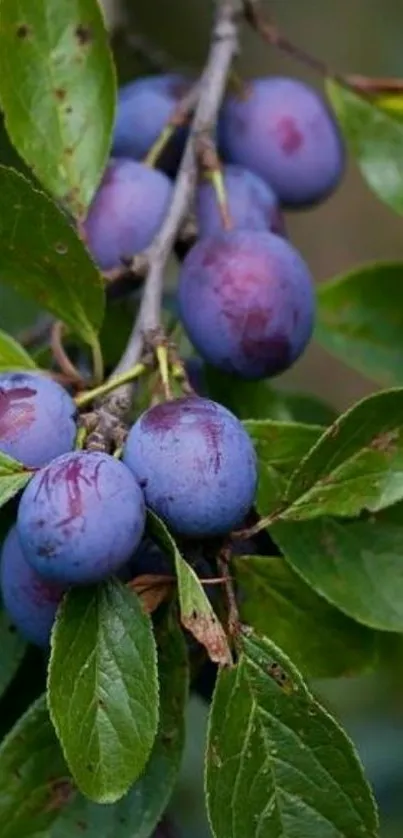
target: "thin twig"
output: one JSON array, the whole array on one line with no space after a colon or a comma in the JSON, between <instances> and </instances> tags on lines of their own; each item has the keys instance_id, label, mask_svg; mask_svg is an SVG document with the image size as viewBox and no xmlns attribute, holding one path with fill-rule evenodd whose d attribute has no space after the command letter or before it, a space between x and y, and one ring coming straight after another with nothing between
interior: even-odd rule
<instances>
[{"instance_id":1,"label":"thin twig","mask_svg":"<svg viewBox=\"0 0 403 838\"><path fill-rule=\"evenodd\" d=\"M17 339L20 344L29 349L35 348L47 342L49 339L53 322L52 315L44 314L39 316L36 322L31 326L18 333Z\"/></svg>"},{"instance_id":2,"label":"thin twig","mask_svg":"<svg viewBox=\"0 0 403 838\"><path fill-rule=\"evenodd\" d=\"M276 24L268 21L261 7L261 0L242 0L245 18L254 30L271 46L278 49L308 67L323 78L331 78L344 87L364 97L390 93L403 93L403 79L395 78L373 78L351 74L341 74L335 71L324 61L309 53L293 42L279 30Z\"/></svg>"},{"instance_id":3,"label":"thin twig","mask_svg":"<svg viewBox=\"0 0 403 838\"><path fill-rule=\"evenodd\" d=\"M53 356L62 372L70 382L80 388L86 387L82 376L71 361L64 349L62 340L63 336L64 326L63 322L58 320L54 322L51 328L50 345Z\"/></svg>"},{"instance_id":4,"label":"thin twig","mask_svg":"<svg viewBox=\"0 0 403 838\"><path fill-rule=\"evenodd\" d=\"M215 126L220 106L224 97L227 81L233 58L238 48L238 14L239 8L237 0L220 0L213 28L210 50L200 84L200 92L191 129L175 184L171 204L162 226L149 251L149 268L146 279L140 309L124 352L114 372L114 376L125 373L141 361L147 335L160 330L160 320L163 283L166 264L190 207L196 183L197 173L195 153L195 141L200 135L209 133ZM131 402L133 385L129 383L115 390L99 408L99 426L88 442L89 447L102 445L102 437L109 439L127 411Z\"/></svg>"}]
</instances>

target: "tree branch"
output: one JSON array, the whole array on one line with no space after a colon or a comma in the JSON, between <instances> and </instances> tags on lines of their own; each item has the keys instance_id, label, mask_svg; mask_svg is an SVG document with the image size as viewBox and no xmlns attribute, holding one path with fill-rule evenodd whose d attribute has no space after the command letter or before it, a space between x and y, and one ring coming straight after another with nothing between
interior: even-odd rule
<instances>
[{"instance_id":1,"label":"tree branch","mask_svg":"<svg viewBox=\"0 0 403 838\"><path fill-rule=\"evenodd\" d=\"M197 138L214 130L219 110L225 93L227 81L233 58L238 50L238 19L240 10L238 0L219 0L212 33L210 50L200 82L200 91L189 136L176 180L170 208L159 232L148 251L149 265L138 315L125 350L112 376L124 374L141 360L147 337L160 329L163 283L166 264L176 239L190 207L197 180L197 168L195 146ZM97 430L88 441L89 447L102 445L102 435L108 439L118 419L122 419L130 404L134 385L130 383L116 389L99 407L99 424Z\"/></svg>"}]
</instances>

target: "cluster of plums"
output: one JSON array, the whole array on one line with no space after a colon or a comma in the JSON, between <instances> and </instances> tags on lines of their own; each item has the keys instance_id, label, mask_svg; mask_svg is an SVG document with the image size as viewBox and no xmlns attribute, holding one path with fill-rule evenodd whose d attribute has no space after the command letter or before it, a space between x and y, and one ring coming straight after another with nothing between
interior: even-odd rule
<instances>
[{"instance_id":1,"label":"cluster of plums","mask_svg":"<svg viewBox=\"0 0 403 838\"><path fill-rule=\"evenodd\" d=\"M1 595L11 618L29 640L46 647L58 605L69 586L91 584L116 573L126 580L158 565L144 536L146 506L155 512L175 535L199 541L221 536L242 525L253 504L258 476L253 445L238 419L218 403L194 395L154 406L140 416L129 432L121 460L106 453L75 450L77 423L75 403L67 392L50 378L29 374L0 375L0 450L21 462L34 473L19 499L17 520L4 541L1 563ZM228 94L219 118L217 141L222 161L230 227L224 223L212 181L201 176L194 201L199 238L181 264L178 292L179 311L184 328L201 358L222 370L251 380L276 375L290 366L304 350L313 330L315 298L311 276L302 258L287 240L282 209L308 207L324 199L337 185L344 167L344 151L337 125L321 96L301 82L283 78L266 78L251 82L240 92ZM179 127L154 168L146 158L191 82L174 74L141 79L124 87L120 93L111 160L84 224L87 245L102 272L113 270L150 245L169 208L176 171L189 129Z\"/></svg>"},{"instance_id":2,"label":"cluster of plums","mask_svg":"<svg viewBox=\"0 0 403 838\"><path fill-rule=\"evenodd\" d=\"M230 225L224 223L212 181L201 173L194 204L199 238L184 259L179 274L178 299L181 321L193 346L203 359L219 369L247 379L257 379L276 375L287 369L302 354L314 330L315 296L311 275L303 259L287 239L282 210L306 208L324 200L337 186L344 170L345 152L338 126L323 98L313 89L298 80L272 77L250 80L242 90L227 93L217 126L217 144L223 164L223 174ZM155 167L148 165L147 156L192 81L171 73L134 80L120 90L111 159L85 222L86 244L103 272L118 268L135 254L147 248L160 228L171 201L175 175L187 135L186 127L178 128Z\"/></svg>"},{"instance_id":3,"label":"cluster of plums","mask_svg":"<svg viewBox=\"0 0 403 838\"><path fill-rule=\"evenodd\" d=\"M74 449L77 431L75 402L59 384L38 374L12 373L0 376L0 450L23 464L34 473L19 499L16 522L4 540L1 562L1 589L3 602L13 622L30 641L46 647L57 608L65 591L71 586L91 584L115 574L126 580L143 572L158 572L162 557L156 559L144 539L146 506L159 515L173 532L188 539L202 540L225 534L242 524L254 500L257 479L255 453L251 442L239 420L219 404L201 397L182 398L152 407L140 416L129 432L121 460L105 453Z\"/></svg>"}]
</instances>

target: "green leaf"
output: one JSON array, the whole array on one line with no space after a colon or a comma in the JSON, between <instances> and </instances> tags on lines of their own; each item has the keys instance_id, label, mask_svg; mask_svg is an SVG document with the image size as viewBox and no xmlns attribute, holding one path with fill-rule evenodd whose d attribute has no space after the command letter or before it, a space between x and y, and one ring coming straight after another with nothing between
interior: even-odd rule
<instances>
[{"instance_id":1,"label":"green leaf","mask_svg":"<svg viewBox=\"0 0 403 838\"><path fill-rule=\"evenodd\" d=\"M33 3L28 0L0 0L0 91L7 129L14 145L48 191L67 205L76 217L84 216L98 184L109 153L115 106L115 74L101 11L96 0L58 0L56 13L45 3Z\"/></svg>"},{"instance_id":2,"label":"green leaf","mask_svg":"<svg viewBox=\"0 0 403 838\"><path fill-rule=\"evenodd\" d=\"M5 738L0 747L0 818L2 838L39 838L51 825L57 817L59 810L67 801L73 792L71 783L61 750L49 717L44 695L31 706Z\"/></svg>"},{"instance_id":3,"label":"green leaf","mask_svg":"<svg viewBox=\"0 0 403 838\"><path fill-rule=\"evenodd\" d=\"M15 292L12 287L0 282L0 327L7 330L8 333L15 335L26 329L31 327L41 314L41 311L33 301L28 300Z\"/></svg>"},{"instance_id":4,"label":"green leaf","mask_svg":"<svg viewBox=\"0 0 403 838\"><path fill-rule=\"evenodd\" d=\"M0 663L0 696L4 693L16 674L23 659L26 648L26 643L16 630L7 614L0 605L0 641L2 649Z\"/></svg>"},{"instance_id":5,"label":"green leaf","mask_svg":"<svg viewBox=\"0 0 403 838\"><path fill-rule=\"evenodd\" d=\"M251 438L257 452L259 477L256 501L256 507L259 514L264 517L270 514L279 513L284 505L284 498L286 494L287 482L285 478L291 474L303 457L320 437L323 429L318 426L267 420L247 420L243 423Z\"/></svg>"},{"instance_id":6,"label":"green leaf","mask_svg":"<svg viewBox=\"0 0 403 838\"><path fill-rule=\"evenodd\" d=\"M265 464L286 473L291 473L320 437L324 429L319 426L297 423L273 421L268 420L264 421L247 420L242 423L254 443L258 459Z\"/></svg>"},{"instance_id":7,"label":"green leaf","mask_svg":"<svg viewBox=\"0 0 403 838\"><path fill-rule=\"evenodd\" d=\"M375 394L356 404L330 426L307 455L293 475L288 490L288 508L282 513L282 517L294 520L302 520L325 515L356 516L363 510L376 511L391 505L403 498L403 388Z\"/></svg>"},{"instance_id":8,"label":"green leaf","mask_svg":"<svg viewBox=\"0 0 403 838\"><path fill-rule=\"evenodd\" d=\"M361 373L386 386L403 386L403 263L376 263L364 266L352 272L321 284L318 290L319 305L316 338L330 352Z\"/></svg>"},{"instance_id":9,"label":"green leaf","mask_svg":"<svg viewBox=\"0 0 403 838\"><path fill-rule=\"evenodd\" d=\"M28 470L19 462L0 451L0 508L9 500L19 492L29 481L33 474L32 470Z\"/></svg>"},{"instance_id":10,"label":"green leaf","mask_svg":"<svg viewBox=\"0 0 403 838\"><path fill-rule=\"evenodd\" d=\"M301 835L318 838L376 838L378 831L375 803L353 746L341 728L310 694L299 673L277 646L267 640L260 640L252 635L242 640L242 650L237 667L220 671L210 716L206 770L206 788L208 813L215 838L294 838Z\"/></svg>"},{"instance_id":11,"label":"green leaf","mask_svg":"<svg viewBox=\"0 0 403 838\"><path fill-rule=\"evenodd\" d=\"M351 150L356 158L362 173L368 184L378 197L398 213L403 214L403 160L401 151L403 146L403 122L400 116L381 108L367 97L358 95L330 80L327 83L327 91Z\"/></svg>"},{"instance_id":12,"label":"green leaf","mask_svg":"<svg viewBox=\"0 0 403 838\"><path fill-rule=\"evenodd\" d=\"M13 170L0 166L0 282L9 285L17 292L39 304L64 322L87 343L93 346L104 316L105 294L102 279L68 219L45 194L34 188L24 177Z\"/></svg>"},{"instance_id":13,"label":"green leaf","mask_svg":"<svg viewBox=\"0 0 403 838\"><path fill-rule=\"evenodd\" d=\"M148 510L147 525L151 536L166 552L174 560L177 578L181 620L183 625L207 650L212 661L225 665L231 662L231 654L225 632L212 607L197 575L193 569L182 557L172 537L163 523L155 514Z\"/></svg>"},{"instance_id":14,"label":"green leaf","mask_svg":"<svg viewBox=\"0 0 403 838\"><path fill-rule=\"evenodd\" d=\"M159 629L157 637L158 647L160 690L160 719L158 732L151 755L144 772L126 796L114 806L99 806L79 796L61 813L52 830L50 838L81 838L84 831L86 838L146 838L150 836L168 804L178 775L184 742L185 730L184 718L188 689L187 652L182 633L173 619L168 619Z\"/></svg>"},{"instance_id":15,"label":"green leaf","mask_svg":"<svg viewBox=\"0 0 403 838\"><path fill-rule=\"evenodd\" d=\"M15 629L11 621L6 613L0 605L0 646L1 650L0 663L0 696L2 695L12 680L17 671L22 660L26 649L26 644L22 638Z\"/></svg>"},{"instance_id":16,"label":"green leaf","mask_svg":"<svg viewBox=\"0 0 403 838\"><path fill-rule=\"evenodd\" d=\"M360 521L343 521L325 517L309 521L291 522L276 522L270 529L270 533L283 552L288 563L312 588L338 608L354 619L373 628L388 631L403 632L403 579L401 571L403 550L403 507L400 503L393 511L394 519L390 514L393 510L387 510L369 519Z\"/></svg>"},{"instance_id":17,"label":"green leaf","mask_svg":"<svg viewBox=\"0 0 403 838\"><path fill-rule=\"evenodd\" d=\"M266 636L282 647L307 677L338 677L359 672L373 666L376 661L376 635L345 616L320 597L291 570L282 558L255 556L244 556L233 559L239 589L240 613L243 621L254 628L258 634Z\"/></svg>"},{"instance_id":18,"label":"green leaf","mask_svg":"<svg viewBox=\"0 0 403 838\"><path fill-rule=\"evenodd\" d=\"M20 344L6 332L0 330L0 373L4 371L10 371L32 369L37 369L35 362Z\"/></svg>"},{"instance_id":19,"label":"green leaf","mask_svg":"<svg viewBox=\"0 0 403 838\"><path fill-rule=\"evenodd\" d=\"M309 395L276 390L266 381L246 381L222 372L206 364L205 369L206 384L209 396L223 404L242 420L254 419L258 420L269 419L287 422L295 421L310 424L330 424L336 417L336 412L316 397Z\"/></svg>"},{"instance_id":20,"label":"green leaf","mask_svg":"<svg viewBox=\"0 0 403 838\"><path fill-rule=\"evenodd\" d=\"M278 392L277 395L282 397L286 406L290 413L290 419L296 422L307 424L327 426L334 422L338 415L335 409L315 396L306 393L290 392Z\"/></svg>"},{"instance_id":21,"label":"green leaf","mask_svg":"<svg viewBox=\"0 0 403 838\"><path fill-rule=\"evenodd\" d=\"M255 503L256 509L259 515L264 518L268 516L275 516L280 515L284 506L284 498L286 494L287 486L287 480L285 476L277 470L271 466L266 466L262 461L258 461L258 485Z\"/></svg>"},{"instance_id":22,"label":"green leaf","mask_svg":"<svg viewBox=\"0 0 403 838\"><path fill-rule=\"evenodd\" d=\"M85 795L99 803L111 803L121 798L145 769L156 736L158 721L158 687L155 643L150 619L143 611L137 597L116 580L110 580L94 588L76 589L67 594L60 608L52 634L52 646L48 682L48 699L51 716L64 751L66 759L78 787Z\"/></svg>"}]
</instances>

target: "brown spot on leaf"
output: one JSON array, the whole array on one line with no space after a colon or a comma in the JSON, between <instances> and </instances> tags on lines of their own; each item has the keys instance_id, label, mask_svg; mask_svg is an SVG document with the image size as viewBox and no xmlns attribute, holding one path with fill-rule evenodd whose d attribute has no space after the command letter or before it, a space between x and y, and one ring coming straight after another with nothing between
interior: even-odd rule
<instances>
[{"instance_id":1,"label":"brown spot on leaf","mask_svg":"<svg viewBox=\"0 0 403 838\"><path fill-rule=\"evenodd\" d=\"M67 94L66 90L63 88L55 88L54 91L55 98L59 100L59 101L63 101L65 98Z\"/></svg>"},{"instance_id":2,"label":"brown spot on leaf","mask_svg":"<svg viewBox=\"0 0 403 838\"><path fill-rule=\"evenodd\" d=\"M373 439L369 447L373 450L380 451L381 453L392 454L396 453L398 447L396 443L400 442L399 441L399 431L396 429L394 429L381 434Z\"/></svg>"},{"instance_id":3,"label":"brown spot on leaf","mask_svg":"<svg viewBox=\"0 0 403 838\"><path fill-rule=\"evenodd\" d=\"M269 676L275 681L278 686L288 694L292 693L294 691L294 687L292 682L288 675L278 663L273 661L269 666L267 671Z\"/></svg>"},{"instance_id":4,"label":"brown spot on leaf","mask_svg":"<svg viewBox=\"0 0 403 838\"><path fill-rule=\"evenodd\" d=\"M88 824L84 821L80 820L75 822L78 829L82 831L86 831L88 828Z\"/></svg>"},{"instance_id":5,"label":"brown spot on leaf","mask_svg":"<svg viewBox=\"0 0 403 838\"><path fill-rule=\"evenodd\" d=\"M136 592L140 599L146 613L151 614L156 611L160 604L169 597L173 585L175 581L174 577L154 574L142 574L128 583L128 587Z\"/></svg>"},{"instance_id":6,"label":"brown spot on leaf","mask_svg":"<svg viewBox=\"0 0 403 838\"><path fill-rule=\"evenodd\" d=\"M17 37L22 40L27 38L32 34L32 30L31 27L24 23L22 23L17 26L16 33Z\"/></svg>"},{"instance_id":7,"label":"brown spot on leaf","mask_svg":"<svg viewBox=\"0 0 403 838\"><path fill-rule=\"evenodd\" d=\"M58 811L64 808L71 800L74 794L74 787L68 778L58 778L49 781L49 798L45 805L44 810L46 812Z\"/></svg>"},{"instance_id":8,"label":"brown spot on leaf","mask_svg":"<svg viewBox=\"0 0 403 838\"><path fill-rule=\"evenodd\" d=\"M181 618L183 626L205 647L212 661L223 666L228 666L233 663L230 649L226 635L222 626L212 610L208 613L200 613L194 610L189 614L182 613Z\"/></svg>"},{"instance_id":9,"label":"brown spot on leaf","mask_svg":"<svg viewBox=\"0 0 403 838\"><path fill-rule=\"evenodd\" d=\"M91 27L83 24L79 24L75 30L75 35L78 42L80 46L84 46L90 43L93 39Z\"/></svg>"}]
</instances>

